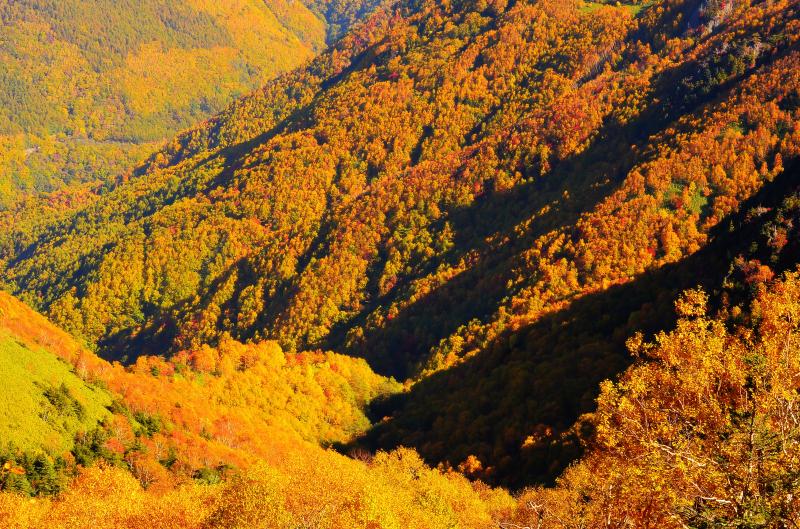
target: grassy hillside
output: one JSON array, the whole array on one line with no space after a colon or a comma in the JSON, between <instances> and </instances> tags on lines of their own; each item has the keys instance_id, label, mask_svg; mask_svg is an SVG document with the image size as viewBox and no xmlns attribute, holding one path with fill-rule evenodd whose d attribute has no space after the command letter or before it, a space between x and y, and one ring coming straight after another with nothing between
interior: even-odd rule
<instances>
[{"instance_id":1,"label":"grassy hillside","mask_svg":"<svg viewBox=\"0 0 800 529\"><path fill-rule=\"evenodd\" d=\"M54 330L30 311L20 307L4 294L0 294L0 376L4 382L0 388L0 407L4 419L0 425L0 438L6 446L11 445L16 449L32 453L43 451L52 455L60 455L72 449L76 434L96 427L99 422L110 415L107 408L111 403L111 395L106 391L81 379L72 366L48 348L51 344L47 335ZM43 325L36 331L37 337L19 329L20 318L28 319L32 317L41 320L27 325Z\"/></svg>"},{"instance_id":2,"label":"grassy hillside","mask_svg":"<svg viewBox=\"0 0 800 529\"><path fill-rule=\"evenodd\" d=\"M71 368L46 351L28 349L6 334L0 338L0 372L6 382L0 394L4 420L0 428L0 436L6 442L26 451L40 449L59 454L72 448L74 436L78 431L92 427L107 414L106 406L110 404L110 396L104 391L88 385L71 372Z\"/></svg>"},{"instance_id":3,"label":"grassy hillside","mask_svg":"<svg viewBox=\"0 0 800 529\"><path fill-rule=\"evenodd\" d=\"M132 361L140 354L166 354L216 343L228 334L243 342L275 339L288 351L324 348L367 359L374 370L415 383L409 403L390 401L375 414L395 416L375 438L379 446L414 445L431 461L458 465L473 457L481 461L483 479L520 485L551 478L571 456L558 457L561 435L592 407L598 383L629 364L623 339L637 330L655 331L671 323L670 303L686 283L659 286L648 279L706 248L716 230L725 230L731 216L783 171L800 153L797 2L737 3L719 13L682 0L664 1L633 14L627 5L594 7L568 1L474 3L466 0L445 5L423 0L380 11L309 65L277 79L176 139L134 172L129 181L95 203L41 231L12 230L1 249L12 288L110 357ZM630 285L652 285L631 296ZM525 443L548 432L541 443Z\"/></svg>"}]
</instances>

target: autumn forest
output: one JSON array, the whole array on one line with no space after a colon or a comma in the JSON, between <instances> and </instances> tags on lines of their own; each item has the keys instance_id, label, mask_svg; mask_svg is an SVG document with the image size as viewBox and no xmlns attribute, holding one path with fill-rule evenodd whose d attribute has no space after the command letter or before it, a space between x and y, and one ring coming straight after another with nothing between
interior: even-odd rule
<instances>
[{"instance_id":1,"label":"autumn forest","mask_svg":"<svg viewBox=\"0 0 800 529\"><path fill-rule=\"evenodd\" d=\"M10 528L580 529L787 528L800 526L800 1L791 0L0 0L0 491L0 519Z\"/></svg>"}]
</instances>

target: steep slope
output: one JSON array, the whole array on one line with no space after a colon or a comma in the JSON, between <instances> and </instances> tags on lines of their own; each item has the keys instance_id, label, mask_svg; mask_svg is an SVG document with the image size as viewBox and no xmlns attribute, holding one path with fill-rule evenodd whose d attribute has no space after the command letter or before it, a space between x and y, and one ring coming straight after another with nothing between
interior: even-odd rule
<instances>
[{"instance_id":1,"label":"steep slope","mask_svg":"<svg viewBox=\"0 0 800 529\"><path fill-rule=\"evenodd\" d=\"M530 2L408 2L378 12L307 67L285 75L178 138L100 200L33 237L20 229L1 249L11 287L107 355L132 361L137 355L171 353L217 343L228 333L240 341L275 339L289 351L322 347L366 358L376 371L416 381L404 403L389 401L375 413L394 416L375 432L377 445L414 444L430 461L471 462L476 476L517 486L551 477L576 453L560 457L560 434L569 431L581 413L592 410L598 382L622 370L629 361L621 342L634 330L656 331L673 321L667 309L685 280L661 286L654 276L708 247L710 234L794 160L800 150L797 1L739 2L703 7L692 1L670 0L648 6L588 4L566 0Z\"/></svg>"},{"instance_id":2,"label":"steep slope","mask_svg":"<svg viewBox=\"0 0 800 529\"><path fill-rule=\"evenodd\" d=\"M0 466L8 461L28 461L39 452L60 460L63 471L70 471L65 460L87 465L98 459L128 467L145 485L161 480L171 484L168 469L177 477L217 475L221 468L250 466L254 461L273 460L274 451L297 444L304 453L316 445L346 442L370 427L363 411L372 398L399 390L396 383L372 373L364 361L330 353L310 352L286 357L276 344L268 342L246 346L228 339L214 349L207 347L181 353L168 362L155 357L144 358L128 369L106 362L78 345L74 339L7 294L0 292L0 364L5 382L0 394L4 415ZM0 488L14 488L3 479ZM42 492L32 482L33 492Z\"/></svg>"},{"instance_id":3,"label":"steep slope","mask_svg":"<svg viewBox=\"0 0 800 529\"><path fill-rule=\"evenodd\" d=\"M0 4L0 158L0 209L5 209L30 193L55 191L69 184L107 182L156 149L153 144L222 109L233 99L255 88L276 75L302 64L325 47L329 27L328 16L337 28L353 23L372 6L356 2L341 2L313 12L302 2L239 0L220 2L204 0L89 1L3 0Z\"/></svg>"},{"instance_id":4,"label":"steep slope","mask_svg":"<svg viewBox=\"0 0 800 529\"><path fill-rule=\"evenodd\" d=\"M565 472L557 487L550 490L539 489L522 494L515 521L508 520L508 525L548 528L597 527L615 523L620 526L674 528L685 527L789 527L800 521L800 505L797 498L798 446L800 423L793 410L797 407L798 331L798 275L796 270L774 281L750 277L749 285L753 288L745 303L710 311L706 292L690 289L675 304L680 317L674 331L658 334L652 343L643 342L641 335L632 337L628 345L640 361L615 383L604 382L595 416L598 431L587 458Z\"/></svg>"},{"instance_id":5,"label":"steep slope","mask_svg":"<svg viewBox=\"0 0 800 529\"><path fill-rule=\"evenodd\" d=\"M356 461L319 446L319 442L345 441L366 427L361 409L376 395L397 389L395 384L372 373L363 361L326 353L304 353L286 357L273 342L245 346L229 340L216 349L206 347L177 356L171 361L148 357L129 369L105 362L79 346L71 337L10 296L0 293L0 365L5 382L0 394L4 415L0 433L6 446L0 447L0 515L6 528L61 527L111 528L132 527L278 527L310 525L317 527L488 527L500 512L510 512L514 503L507 493L472 484L461 475L429 469L413 451L404 449ZM29 425L41 418L53 420L37 430L14 423L20 417ZM64 386L49 387L53 379Z\"/></svg>"},{"instance_id":6,"label":"steep slope","mask_svg":"<svg viewBox=\"0 0 800 529\"><path fill-rule=\"evenodd\" d=\"M57 455L72 449L75 436L79 431L95 428L99 422L110 415L106 407L111 404L111 395L106 391L81 379L70 364L62 360L76 347L63 332L56 329L42 317L4 293L0 293L0 375L4 383L0 387L0 407L3 420L0 424L0 438L3 444L0 450L20 450L33 453L40 452Z\"/></svg>"}]
</instances>

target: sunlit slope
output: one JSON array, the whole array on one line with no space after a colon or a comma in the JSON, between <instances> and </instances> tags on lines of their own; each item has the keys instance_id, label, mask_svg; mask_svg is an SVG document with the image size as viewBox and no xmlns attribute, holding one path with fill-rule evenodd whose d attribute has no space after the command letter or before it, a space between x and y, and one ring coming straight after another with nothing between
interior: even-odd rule
<instances>
[{"instance_id":1,"label":"sunlit slope","mask_svg":"<svg viewBox=\"0 0 800 529\"><path fill-rule=\"evenodd\" d=\"M333 28L326 17L330 17L339 33L372 8L372 3L340 2L326 10L310 9L304 3L279 0L143 0L132 1L84 0L2 0L0 8L0 212L26 196L50 192L77 185L110 182L154 150L158 142L224 108L231 101L257 87L276 75L302 64L324 48Z\"/></svg>"},{"instance_id":2,"label":"sunlit slope","mask_svg":"<svg viewBox=\"0 0 800 529\"><path fill-rule=\"evenodd\" d=\"M147 0L143 2L69 1L38 1L2 2L4 36L0 62L4 84L0 133L61 133L101 140L157 140L227 104L231 97L249 90L276 73L301 63L324 44L324 23L298 3L294 9L305 16L301 25L309 29L300 36L284 25L265 2L250 0L219 2L173 0Z\"/></svg>"},{"instance_id":3,"label":"sunlit slope","mask_svg":"<svg viewBox=\"0 0 800 529\"><path fill-rule=\"evenodd\" d=\"M5 382L0 390L0 407L2 411L3 421L0 425L0 439L23 450L44 450L51 453L59 454L72 447L74 435L82 430L96 426L98 420L109 414L105 408L111 401L107 392L87 384L76 376L69 366L44 349L28 349L6 334L0 337L0 374Z\"/></svg>"},{"instance_id":4,"label":"sunlit slope","mask_svg":"<svg viewBox=\"0 0 800 529\"><path fill-rule=\"evenodd\" d=\"M110 415L107 407L112 401L108 391L87 383L76 374L74 366L60 356L78 348L64 333L56 329L43 318L5 294L0 293L0 377L4 381L0 386L0 439L5 450L9 447L29 452L44 452L58 456L73 448L75 434L95 428L100 421Z\"/></svg>"},{"instance_id":5,"label":"sunlit slope","mask_svg":"<svg viewBox=\"0 0 800 529\"><path fill-rule=\"evenodd\" d=\"M0 409L4 413L0 430L0 464L22 465L24 485L0 479L0 488L36 494L59 492L75 474L76 465L87 466L102 462L129 470L147 486L158 482L163 488L192 478L215 484L228 472L262 462L277 467L291 460L311 464L318 457L331 459L320 446L347 443L370 428L365 412L371 400L399 391L398 383L373 373L363 360L318 351L287 355L273 342L245 345L228 339L214 348L206 346L182 352L169 361L157 357L143 358L129 368L100 359L25 305L0 292L0 372L6 382L0 390ZM48 483L58 484L48 488L35 475L40 456L49 461Z\"/></svg>"},{"instance_id":6,"label":"sunlit slope","mask_svg":"<svg viewBox=\"0 0 800 529\"><path fill-rule=\"evenodd\" d=\"M472 528L490 525L497 514L514 506L509 494L473 484L461 475L428 468L413 451L405 449L358 461L319 446L318 442L344 441L367 426L351 415L377 394L396 390L395 384L372 373L363 361L318 352L284 356L275 343L245 346L228 341L216 349L204 348L179 355L171 362L149 357L130 369L110 365L80 347L74 340L15 299L0 293L0 367L4 379L17 379L0 390L4 423L0 433L5 444L0 448L0 515L7 527L109 527L281 527L312 523L321 527L421 527L440 526ZM59 420L65 430L76 425L51 411L54 405L87 418L73 445L57 445L58 456L41 455L44 442L56 442L54 432L22 426L17 420L40 416ZM34 402L27 394L54 379L60 384L54 403ZM103 392L79 380L75 373L108 387ZM102 409L102 422L87 419ZM7 362L6 353L14 354L14 361ZM93 401L86 393L98 392Z\"/></svg>"}]
</instances>

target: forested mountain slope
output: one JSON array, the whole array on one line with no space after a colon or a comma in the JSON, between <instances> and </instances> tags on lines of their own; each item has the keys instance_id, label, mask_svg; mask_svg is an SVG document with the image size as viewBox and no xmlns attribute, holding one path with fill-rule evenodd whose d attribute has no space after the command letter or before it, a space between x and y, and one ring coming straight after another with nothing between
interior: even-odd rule
<instances>
[{"instance_id":1,"label":"forested mountain slope","mask_svg":"<svg viewBox=\"0 0 800 529\"><path fill-rule=\"evenodd\" d=\"M229 340L214 349L208 347L168 360L148 358L127 369L101 360L26 306L5 294L0 294L0 365L5 382L0 393L3 405L22 404L18 409L5 409L0 452L0 515L6 528L50 527L280 527L316 524L320 527L405 527L441 526L474 527L491 525L494 513L511 512L514 503L507 493L472 484L461 475L430 470L412 450L401 450L358 461L318 446L333 441L345 441L366 427L363 408L376 395L397 390L396 384L371 372L364 361L318 351L285 356L275 342L245 345Z\"/></svg>"},{"instance_id":2,"label":"forested mountain slope","mask_svg":"<svg viewBox=\"0 0 800 529\"><path fill-rule=\"evenodd\" d=\"M487 480L518 486L552 478L578 452L567 445L584 434L574 421L593 408L598 383L627 367L624 339L637 330L654 331L670 326L671 303L703 265L690 260L705 250L716 259L727 259L728 247L714 249L710 242L742 207L794 163L800 148L800 27L796 1L708 3L669 0L647 5L599 5L565 0L435 2L420 0L382 9L307 66L279 78L178 138L131 174L128 181L76 213L42 229L12 224L0 250L11 288L109 357L131 360L142 354L177 354L234 339L245 342L273 339L288 351L322 348L365 358L376 371L416 382L404 397L375 406L376 419L390 415L367 440L376 446L413 445L432 462L448 462ZM679 281L660 276L686 263Z\"/></svg>"},{"instance_id":3,"label":"forested mountain slope","mask_svg":"<svg viewBox=\"0 0 800 529\"><path fill-rule=\"evenodd\" d=\"M323 6L278 0L230 0L223 2L203 0L139 0L135 1L81 0L2 0L0 8L0 210L33 193L54 191L68 184L108 182L155 150L157 143L220 110L233 100L278 74L302 64L325 47L329 30L341 31L372 7L369 3L347 1Z\"/></svg>"},{"instance_id":4,"label":"forested mountain slope","mask_svg":"<svg viewBox=\"0 0 800 529\"><path fill-rule=\"evenodd\" d=\"M190 478L194 472L217 473L216 466L234 467L265 459L280 442L312 445L347 441L370 426L362 412L374 397L399 390L396 383L372 373L363 360L317 351L286 356L274 342L245 345L227 339L217 348L204 347L170 359L144 358L129 368L103 361L31 309L6 294L0 292L0 349L4 381L3 462L27 460L40 453L59 460L67 452L69 460L85 465L96 459L127 464L134 473L147 472L153 482L164 479L167 469ZM160 460L164 468L152 475Z\"/></svg>"},{"instance_id":5,"label":"forested mountain slope","mask_svg":"<svg viewBox=\"0 0 800 529\"><path fill-rule=\"evenodd\" d=\"M6 451L0 455L0 515L10 528L232 527L437 528L541 527L552 528L615 526L674 528L698 525L782 527L800 521L800 507L796 496L800 423L796 414L800 303L800 278L796 272L777 277L756 259L736 258L712 310L706 293L697 289L685 291L674 304L679 318L674 331L659 334L653 343L645 343L637 333L626 344L639 360L616 382L603 382L596 412L584 419L595 431L587 440L588 454L564 473L555 487L525 490L515 503L504 491L469 482L455 472L428 468L408 449L350 459L299 440L288 423L271 423L263 436L247 437L255 423L244 421L254 401L239 409L236 396L248 394L247 379L268 384L267 395L298 380L274 361L281 356L274 344L243 346L229 342L215 351L205 348L171 362L142 358L132 370L109 365L84 350L18 302L4 296L0 322L22 342L46 346L73 365L75 372L120 392L101 428L77 435L75 449L65 458ZM800 201L796 186L777 207L755 207L742 217L739 236L752 238L751 250L775 267L798 259L797 244L775 244L780 233L795 241ZM296 409L282 408L278 398L259 410L276 419L284 411L309 419L307 403ZM341 373L343 357L338 363L317 364L319 371ZM476 471L480 462L470 457L461 470ZM194 464L208 464L219 456L224 463L191 471ZM324 392L328 406L340 391L331 387ZM210 419L222 409L226 413L209 427ZM760 200L775 200L777 194L761 193ZM237 469L229 463L244 455ZM288 395L300 396L295 385ZM19 493L37 494L35 500Z\"/></svg>"}]
</instances>

